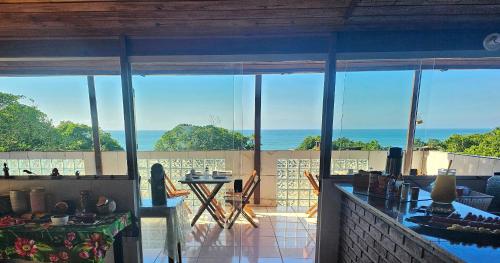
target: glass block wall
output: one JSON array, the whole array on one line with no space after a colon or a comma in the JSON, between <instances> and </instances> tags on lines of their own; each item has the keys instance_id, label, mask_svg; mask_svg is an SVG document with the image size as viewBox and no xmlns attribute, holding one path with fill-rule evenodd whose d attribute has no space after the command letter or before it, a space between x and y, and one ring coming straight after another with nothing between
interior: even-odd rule
<instances>
[{"instance_id":1,"label":"glass block wall","mask_svg":"<svg viewBox=\"0 0 500 263\"><path fill-rule=\"evenodd\" d=\"M319 174L319 159L277 159L277 206L292 206L296 207L301 206L307 207L313 204L316 198L312 192L312 188L308 180L304 175L304 171L309 171L313 174Z\"/></svg>"},{"instance_id":2,"label":"glass block wall","mask_svg":"<svg viewBox=\"0 0 500 263\"><path fill-rule=\"evenodd\" d=\"M313 193L312 188L308 180L304 175L304 171L309 171L315 176L319 174L319 159L277 159L277 206L309 207L317 201L317 197ZM368 169L368 159L332 159L331 174L346 173L356 172L361 169L366 170Z\"/></svg>"},{"instance_id":3,"label":"glass block wall","mask_svg":"<svg viewBox=\"0 0 500 263\"><path fill-rule=\"evenodd\" d=\"M83 159L6 159L0 159L0 162L2 166L1 169L3 169L3 163L7 163L9 170L10 175L17 176L28 175L22 171L24 170L28 170L32 172L36 175L50 175L53 168L58 168L60 175L75 175L75 171L79 171L81 175L85 175L85 164Z\"/></svg>"},{"instance_id":4,"label":"glass block wall","mask_svg":"<svg viewBox=\"0 0 500 263\"><path fill-rule=\"evenodd\" d=\"M195 169L198 172L203 172L207 166L211 175L213 170L218 170L220 171L225 170L225 159L209 159L188 158L184 159L138 159L139 173L141 180L140 184L141 196L143 198L151 198L151 193L149 180L151 175L150 167L156 163L160 163L164 168L166 174L171 180L177 189L183 189L190 190L189 187L178 182L179 180L184 178L185 174L189 173L191 169ZM199 201L194 194L190 194L187 198L191 205L198 206ZM222 194L217 196L223 198ZM220 191L223 192L224 188Z\"/></svg>"}]
</instances>

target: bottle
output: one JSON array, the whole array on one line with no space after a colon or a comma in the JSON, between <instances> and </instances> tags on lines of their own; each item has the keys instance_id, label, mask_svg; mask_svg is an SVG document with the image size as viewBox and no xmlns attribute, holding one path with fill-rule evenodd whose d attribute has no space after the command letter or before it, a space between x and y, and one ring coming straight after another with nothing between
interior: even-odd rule
<instances>
[{"instance_id":1,"label":"bottle","mask_svg":"<svg viewBox=\"0 0 500 263\"><path fill-rule=\"evenodd\" d=\"M387 160L386 165L386 173L389 178L387 183L386 192L386 198L391 199L399 199L401 195L400 194L400 190L403 183L401 171L402 163L403 152L402 148L398 147L391 147L388 152Z\"/></svg>"},{"instance_id":2,"label":"bottle","mask_svg":"<svg viewBox=\"0 0 500 263\"><path fill-rule=\"evenodd\" d=\"M208 166L206 166L204 172L204 176L207 180L208 179L210 174L209 175L209 170Z\"/></svg>"},{"instance_id":3,"label":"bottle","mask_svg":"<svg viewBox=\"0 0 500 263\"><path fill-rule=\"evenodd\" d=\"M84 190L80 191L80 205L81 213L83 213L84 214L89 212L90 204L90 191L88 190Z\"/></svg>"},{"instance_id":4,"label":"bottle","mask_svg":"<svg viewBox=\"0 0 500 263\"><path fill-rule=\"evenodd\" d=\"M394 199L395 195L396 182L395 178L391 177L389 177L387 182L386 189L386 199Z\"/></svg>"}]
</instances>

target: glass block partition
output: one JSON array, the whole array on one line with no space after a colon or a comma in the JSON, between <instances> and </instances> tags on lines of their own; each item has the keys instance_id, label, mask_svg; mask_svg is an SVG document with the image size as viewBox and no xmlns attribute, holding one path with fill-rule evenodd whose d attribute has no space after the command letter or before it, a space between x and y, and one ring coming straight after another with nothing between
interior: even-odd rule
<instances>
[{"instance_id":1,"label":"glass block partition","mask_svg":"<svg viewBox=\"0 0 500 263\"><path fill-rule=\"evenodd\" d=\"M188 186L179 183L178 180L184 178L185 174L189 173L191 169L195 169L197 171L204 171L207 166L210 173L215 170L225 170L226 165L225 163L225 159L210 159L188 158L183 159L138 159L139 173L141 180L140 184L141 196L143 198L151 198L151 193L149 180L151 175L150 170L151 166L156 163L160 163L164 168L166 174L171 180L176 188L190 190ZM194 194L190 194L187 198L191 205L198 206L199 202ZM223 198L219 193L218 197ZM221 192L225 191L223 187Z\"/></svg>"},{"instance_id":2,"label":"glass block partition","mask_svg":"<svg viewBox=\"0 0 500 263\"><path fill-rule=\"evenodd\" d=\"M24 170L28 170L32 172L36 175L43 175L49 176L51 173L53 168L58 168L60 174L65 176L70 175L75 175L75 171L79 171L81 175L85 175L85 164L83 159L0 159L0 162L3 169L3 163L7 163L9 170L10 175L17 176L28 175L22 171Z\"/></svg>"},{"instance_id":3,"label":"glass block partition","mask_svg":"<svg viewBox=\"0 0 500 263\"><path fill-rule=\"evenodd\" d=\"M277 159L277 206L309 207L317 201L317 197L313 193L310 183L304 175L304 171L309 171L314 175L319 175L319 159ZM332 159L331 174L346 173L356 172L359 170L368 170L368 159Z\"/></svg>"}]
</instances>

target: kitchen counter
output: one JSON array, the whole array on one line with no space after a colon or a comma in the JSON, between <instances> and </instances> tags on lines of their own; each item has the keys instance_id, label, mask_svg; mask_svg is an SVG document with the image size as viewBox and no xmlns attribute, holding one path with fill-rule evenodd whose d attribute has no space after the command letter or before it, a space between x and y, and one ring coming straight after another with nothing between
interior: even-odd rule
<instances>
[{"instance_id":1,"label":"kitchen counter","mask_svg":"<svg viewBox=\"0 0 500 263\"><path fill-rule=\"evenodd\" d=\"M354 192L351 184L336 184L337 188L342 192L340 251L341 262L472 262L495 262L500 256L499 242L494 242L482 240L458 239L432 233L416 224L405 220L410 217L425 214L417 209L422 206L428 206L432 203L429 193L420 189L419 202L389 202L385 199L372 197L363 192ZM496 216L454 201L453 206L457 212L464 216L469 212L486 217L494 217Z\"/></svg>"}]
</instances>

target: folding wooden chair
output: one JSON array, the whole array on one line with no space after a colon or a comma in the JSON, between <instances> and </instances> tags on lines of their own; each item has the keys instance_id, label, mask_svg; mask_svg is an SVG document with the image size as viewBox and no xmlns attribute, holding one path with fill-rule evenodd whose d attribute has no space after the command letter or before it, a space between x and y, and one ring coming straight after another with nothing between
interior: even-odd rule
<instances>
[{"instance_id":1,"label":"folding wooden chair","mask_svg":"<svg viewBox=\"0 0 500 263\"><path fill-rule=\"evenodd\" d=\"M249 191L251 186L252 186L252 181L255 180L256 175L257 177L257 172L254 170L250 176L246 181L242 189L242 193L247 192ZM244 212L245 210L249 216L250 215L252 218L256 218L256 215L252 208L248 205L247 204L244 208ZM228 191L227 193L226 191L225 197L226 199L230 199L240 194L238 193L236 193Z\"/></svg>"},{"instance_id":2,"label":"folding wooden chair","mask_svg":"<svg viewBox=\"0 0 500 263\"><path fill-rule=\"evenodd\" d=\"M245 184L242 190L241 196L241 201L240 205L233 206L233 209L230 214L228 218L229 222L230 222L228 228L230 229L234 224L238 218L240 214L247 219L252 226L258 227L257 223L252 218L256 216L252 209L247 209L249 203L252 196L256 188L259 184L261 179L255 170ZM229 193L226 197L226 201L227 201L232 199L233 203L240 201L235 199L239 198L239 193Z\"/></svg>"},{"instance_id":3,"label":"folding wooden chair","mask_svg":"<svg viewBox=\"0 0 500 263\"><path fill-rule=\"evenodd\" d=\"M316 180L313 175L309 172L308 171L304 171L304 175L308 180L312 188L314 194L318 197L319 197L320 189L318 184ZM310 219L311 218L314 217L317 212L318 206L318 202L317 202L311 206L306 212L306 213Z\"/></svg>"},{"instance_id":4,"label":"folding wooden chair","mask_svg":"<svg viewBox=\"0 0 500 263\"><path fill-rule=\"evenodd\" d=\"M186 197L192 193L188 190L177 190L173 183L170 179L166 174L164 174L165 182L165 186L167 198L178 197ZM183 204L187 210L190 214L192 213L187 202L183 202Z\"/></svg>"}]
</instances>

